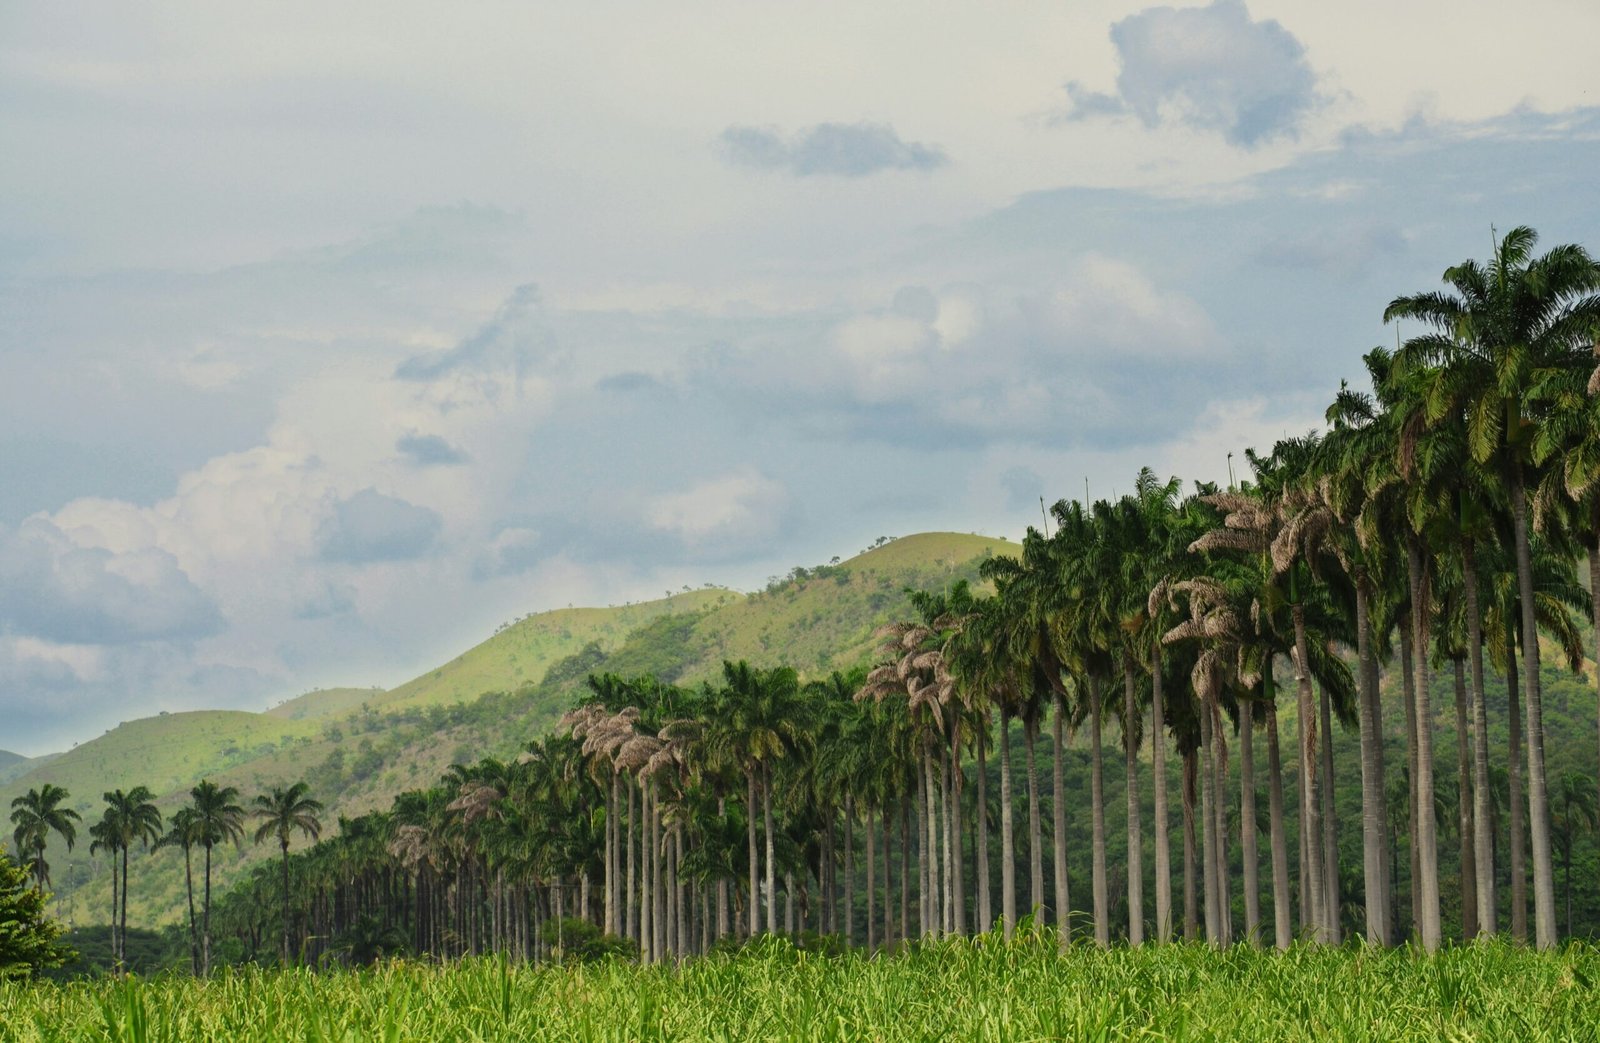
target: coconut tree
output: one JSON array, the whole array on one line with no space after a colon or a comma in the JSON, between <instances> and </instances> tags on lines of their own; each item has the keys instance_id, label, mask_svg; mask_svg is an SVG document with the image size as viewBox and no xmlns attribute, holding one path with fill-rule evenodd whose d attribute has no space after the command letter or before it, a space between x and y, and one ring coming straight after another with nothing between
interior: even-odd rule
<instances>
[{"instance_id":1,"label":"coconut tree","mask_svg":"<svg viewBox=\"0 0 1600 1043\"><path fill-rule=\"evenodd\" d=\"M273 787L270 793L257 796L252 803L251 815L260 820L253 839L257 845L270 838L276 838L280 848L283 872L282 909L282 962L286 967L290 959L289 881L288 850L294 833L298 832L315 841L322 831L319 815L324 809L323 803L309 796L309 787L304 781L298 781L288 787Z\"/></svg>"},{"instance_id":2,"label":"coconut tree","mask_svg":"<svg viewBox=\"0 0 1600 1043\"><path fill-rule=\"evenodd\" d=\"M77 825L82 820L77 812L63 805L70 795L67 790L48 782L37 788L31 789L11 801L11 821L14 826L13 838L19 857L33 877L37 889L44 892L50 885L49 867L44 857L48 835L53 832L61 837L69 852L74 847Z\"/></svg>"},{"instance_id":3,"label":"coconut tree","mask_svg":"<svg viewBox=\"0 0 1600 1043\"><path fill-rule=\"evenodd\" d=\"M1517 227L1496 241L1493 259L1487 265L1469 260L1445 270L1446 290L1396 298L1385 311L1385 321L1418 321L1429 331L1406 342L1396 357L1400 367L1428 373L1426 418L1433 423L1459 410L1467 417L1468 445L1472 458L1498 476L1509 492L1522 631L1529 812L1535 899L1535 940L1540 948L1553 947L1557 941L1553 866L1545 760L1540 656L1532 565L1528 492L1540 479L1533 448L1541 418L1530 393L1540 373L1584 365L1600 315L1600 268L1581 247L1566 244L1534 257L1537 234L1529 227Z\"/></svg>"}]
</instances>

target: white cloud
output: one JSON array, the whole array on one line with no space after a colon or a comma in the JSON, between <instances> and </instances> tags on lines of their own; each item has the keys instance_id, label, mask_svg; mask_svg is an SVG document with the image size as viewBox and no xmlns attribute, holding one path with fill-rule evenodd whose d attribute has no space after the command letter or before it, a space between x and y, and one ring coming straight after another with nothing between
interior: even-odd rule
<instances>
[{"instance_id":1,"label":"white cloud","mask_svg":"<svg viewBox=\"0 0 1600 1043\"><path fill-rule=\"evenodd\" d=\"M718 477L704 480L681 491L650 498L645 509L645 518L653 528L677 537L690 552L716 557L733 557L769 543L779 534L786 522L791 500L784 485L748 467Z\"/></svg>"}]
</instances>

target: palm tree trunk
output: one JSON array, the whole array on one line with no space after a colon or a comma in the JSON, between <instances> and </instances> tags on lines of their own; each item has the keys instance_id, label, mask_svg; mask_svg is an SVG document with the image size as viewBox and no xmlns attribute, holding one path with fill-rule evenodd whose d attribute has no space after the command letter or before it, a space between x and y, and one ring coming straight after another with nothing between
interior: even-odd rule
<instances>
[{"instance_id":1,"label":"palm tree trunk","mask_svg":"<svg viewBox=\"0 0 1600 1043\"><path fill-rule=\"evenodd\" d=\"M920 936L925 938L932 932L931 895L928 813L929 790L926 771L920 763L916 766L917 802L916 810L919 916Z\"/></svg>"},{"instance_id":2,"label":"palm tree trunk","mask_svg":"<svg viewBox=\"0 0 1600 1043\"><path fill-rule=\"evenodd\" d=\"M844 891L844 934L847 945L855 945L854 913L855 897L854 837L855 827L855 803L853 794L847 792L845 796L845 805L843 838L845 846L844 857L844 872L845 876Z\"/></svg>"},{"instance_id":3,"label":"palm tree trunk","mask_svg":"<svg viewBox=\"0 0 1600 1043\"><path fill-rule=\"evenodd\" d=\"M185 861L185 876L191 956L191 973L198 976L200 969L199 943L192 877L192 845L186 841L183 845Z\"/></svg>"},{"instance_id":4,"label":"palm tree trunk","mask_svg":"<svg viewBox=\"0 0 1600 1043\"><path fill-rule=\"evenodd\" d=\"M1140 817L1140 795L1138 779L1138 732L1135 726L1137 713L1134 666L1131 656L1124 655L1123 668L1124 677L1123 740L1125 763L1125 784L1127 815L1127 845L1128 942L1131 947L1143 944L1143 900L1142 829Z\"/></svg>"},{"instance_id":5,"label":"palm tree trunk","mask_svg":"<svg viewBox=\"0 0 1600 1043\"><path fill-rule=\"evenodd\" d=\"M989 932L993 927L992 888L990 868L987 811L987 783L986 748L988 740L988 718L986 713L977 718L982 722L976 734L976 786L975 790L976 820L975 869L977 880L977 933Z\"/></svg>"},{"instance_id":6,"label":"palm tree trunk","mask_svg":"<svg viewBox=\"0 0 1600 1043\"><path fill-rule=\"evenodd\" d=\"M1243 869L1243 884L1245 908L1245 934L1250 945L1258 947L1262 944L1259 884L1259 868L1253 752L1253 720L1254 702L1248 698L1239 699L1240 721L1240 783L1241 801L1240 828Z\"/></svg>"},{"instance_id":7,"label":"palm tree trunk","mask_svg":"<svg viewBox=\"0 0 1600 1043\"><path fill-rule=\"evenodd\" d=\"M1071 940L1069 882L1067 861L1065 808L1067 798L1064 781L1065 706L1058 696L1054 701L1052 744L1052 815L1053 837L1054 905L1059 949L1066 950Z\"/></svg>"},{"instance_id":8,"label":"palm tree trunk","mask_svg":"<svg viewBox=\"0 0 1600 1043\"><path fill-rule=\"evenodd\" d=\"M1506 651L1507 661L1506 683L1508 702L1508 762L1509 848L1508 853L1511 900L1511 923L1513 939L1519 943L1527 941L1526 848L1525 826L1527 805L1524 799L1522 756L1522 717L1517 666L1516 638L1508 626Z\"/></svg>"},{"instance_id":9,"label":"palm tree trunk","mask_svg":"<svg viewBox=\"0 0 1600 1043\"><path fill-rule=\"evenodd\" d=\"M1291 920L1288 856L1284 816L1284 799L1279 732L1272 675L1272 658L1269 654L1263 673L1265 722L1268 746L1269 795L1269 833L1273 880L1275 943L1279 950L1287 950L1293 940L1293 926Z\"/></svg>"},{"instance_id":10,"label":"palm tree trunk","mask_svg":"<svg viewBox=\"0 0 1600 1043\"><path fill-rule=\"evenodd\" d=\"M1417 770L1417 727L1412 620L1409 616L1400 629L1402 678L1407 746L1408 815L1409 893L1413 936L1420 936L1421 924L1421 899L1418 884L1421 875L1419 850L1417 842L1421 810L1416 786Z\"/></svg>"},{"instance_id":11,"label":"palm tree trunk","mask_svg":"<svg viewBox=\"0 0 1600 1043\"><path fill-rule=\"evenodd\" d=\"M1378 713L1376 664L1372 642L1369 595L1366 581L1364 575L1356 581L1356 615L1358 654L1358 708L1362 794L1364 904L1367 942L1374 945L1388 945L1388 904L1390 896L1385 880L1384 832L1384 799L1379 758L1382 744L1381 717Z\"/></svg>"},{"instance_id":12,"label":"palm tree trunk","mask_svg":"<svg viewBox=\"0 0 1600 1043\"><path fill-rule=\"evenodd\" d=\"M1595 630L1597 656L1600 656L1600 499L1596 499L1591 513L1592 541L1587 552L1589 569L1592 619ZM1597 727L1600 727L1600 700L1597 700ZM1596 670L1597 688L1600 688L1600 670ZM1600 785L1600 775L1597 775L1597 785ZM1567 935L1571 935L1570 924Z\"/></svg>"},{"instance_id":13,"label":"palm tree trunk","mask_svg":"<svg viewBox=\"0 0 1600 1043\"><path fill-rule=\"evenodd\" d=\"M1199 709L1201 728L1201 825L1205 924L1207 941L1214 945L1221 945L1221 915L1217 871L1219 862L1215 807L1219 796L1215 789L1216 775L1214 770L1215 744L1213 713L1208 701L1203 701Z\"/></svg>"},{"instance_id":14,"label":"palm tree trunk","mask_svg":"<svg viewBox=\"0 0 1600 1043\"><path fill-rule=\"evenodd\" d=\"M1529 815L1528 821L1533 865L1535 912L1535 945L1541 949L1553 948L1557 943L1557 932L1550 822L1545 761L1539 643L1524 481L1520 468L1513 468L1511 494L1516 550L1516 566L1521 614L1524 674Z\"/></svg>"},{"instance_id":15,"label":"palm tree trunk","mask_svg":"<svg viewBox=\"0 0 1600 1043\"><path fill-rule=\"evenodd\" d=\"M763 817L765 836L765 854L766 920L769 931L776 931L776 880L775 857L775 828L772 804L771 779L771 764L766 762L763 766L762 787Z\"/></svg>"},{"instance_id":16,"label":"palm tree trunk","mask_svg":"<svg viewBox=\"0 0 1600 1043\"><path fill-rule=\"evenodd\" d=\"M1003 706L1000 711L1001 721L998 744L1001 762L1000 780L1003 936L1008 941L1012 938L1018 919L1016 884L1015 832L1010 741L1010 711Z\"/></svg>"},{"instance_id":17,"label":"palm tree trunk","mask_svg":"<svg viewBox=\"0 0 1600 1043\"><path fill-rule=\"evenodd\" d=\"M1197 799L1198 759L1194 748L1182 751L1182 769L1181 792L1184 863L1183 887L1184 893L1184 921L1183 936L1186 941L1195 941L1199 931L1199 911L1197 897L1198 856L1195 825L1195 815Z\"/></svg>"},{"instance_id":18,"label":"palm tree trunk","mask_svg":"<svg viewBox=\"0 0 1600 1043\"><path fill-rule=\"evenodd\" d=\"M281 965L287 967L290 960L289 890L288 843L286 832L281 838L281 854L283 895L282 906L282 950Z\"/></svg>"},{"instance_id":19,"label":"palm tree trunk","mask_svg":"<svg viewBox=\"0 0 1600 1043\"><path fill-rule=\"evenodd\" d=\"M891 864L891 815L886 801L881 811L880 820L882 835L883 909L883 943L886 948L895 945L895 937L892 910L893 902Z\"/></svg>"},{"instance_id":20,"label":"palm tree trunk","mask_svg":"<svg viewBox=\"0 0 1600 1043\"><path fill-rule=\"evenodd\" d=\"M120 869L117 849L113 846L110 851L110 860L112 872L112 903L111 912L112 958L118 974L124 971L118 929L119 920L118 912L122 894L119 889Z\"/></svg>"},{"instance_id":21,"label":"palm tree trunk","mask_svg":"<svg viewBox=\"0 0 1600 1043\"><path fill-rule=\"evenodd\" d=\"M1439 884L1433 753L1433 720L1428 672L1430 643L1428 578L1419 538L1412 536L1407 539L1407 567L1411 596L1411 610L1414 653L1417 742L1417 762L1414 782L1419 808L1416 842L1418 851L1421 941L1426 952L1436 952L1442 942Z\"/></svg>"},{"instance_id":22,"label":"palm tree trunk","mask_svg":"<svg viewBox=\"0 0 1600 1043\"><path fill-rule=\"evenodd\" d=\"M1232 943L1231 898L1227 808L1227 764L1226 737L1221 709L1217 706L1213 730L1212 753L1215 778L1213 786L1214 801L1212 811L1215 821L1216 851L1216 885L1219 915L1219 941L1223 947Z\"/></svg>"},{"instance_id":23,"label":"palm tree trunk","mask_svg":"<svg viewBox=\"0 0 1600 1043\"><path fill-rule=\"evenodd\" d=\"M875 864L875 831L873 827L874 808L869 804L865 812L865 894L866 940L868 953L875 951L877 943L877 936L874 912L875 886L874 874Z\"/></svg>"},{"instance_id":24,"label":"palm tree trunk","mask_svg":"<svg viewBox=\"0 0 1600 1043\"><path fill-rule=\"evenodd\" d=\"M129 863L129 850L132 842L122 844L122 869L121 880L122 894L120 906L120 959L126 965L126 947Z\"/></svg>"},{"instance_id":25,"label":"palm tree trunk","mask_svg":"<svg viewBox=\"0 0 1600 1043\"><path fill-rule=\"evenodd\" d=\"M938 808L939 785L936 779L934 747L930 737L925 737L923 762L926 840L923 849L928 887L927 900L928 915L925 932L936 938L941 935L941 879L939 859L939 845Z\"/></svg>"},{"instance_id":26,"label":"palm tree trunk","mask_svg":"<svg viewBox=\"0 0 1600 1043\"><path fill-rule=\"evenodd\" d=\"M1095 937L1097 944L1104 947L1109 945L1109 898L1107 877L1105 815L1103 783L1103 757L1101 727L1101 698L1100 679L1092 674L1089 678L1090 708L1092 836L1092 882Z\"/></svg>"},{"instance_id":27,"label":"palm tree trunk","mask_svg":"<svg viewBox=\"0 0 1600 1043\"><path fill-rule=\"evenodd\" d=\"M1477 889L1477 927L1480 935L1494 935L1497 931L1497 907L1491 803L1493 798L1489 790L1489 759L1486 703L1483 664L1483 642L1474 545L1469 540L1463 552L1463 567L1472 701L1474 854Z\"/></svg>"},{"instance_id":28,"label":"palm tree trunk","mask_svg":"<svg viewBox=\"0 0 1600 1043\"><path fill-rule=\"evenodd\" d=\"M211 900L211 844L205 844L205 851L203 927L202 936L202 973L208 977L211 964L211 939L210 922Z\"/></svg>"},{"instance_id":29,"label":"palm tree trunk","mask_svg":"<svg viewBox=\"0 0 1600 1043\"><path fill-rule=\"evenodd\" d=\"M1467 690L1464 659L1453 659L1458 772L1458 812L1459 873L1464 940L1471 940L1479 934L1476 870L1474 847L1473 804L1469 797L1473 791L1468 723Z\"/></svg>"},{"instance_id":30,"label":"palm tree trunk","mask_svg":"<svg viewBox=\"0 0 1600 1043\"><path fill-rule=\"evenodd\" d=\"M626 936L636 943L640 942L639 922L637 898L638 894L637 861L640 821L638 802L638 785L631 779L627 786L628 800L625 909L626 923Z\"/></svg>"},{"instance_id":31,"label":"palm tree trunk","mask_svg":"<svg viewBox=\"0 0 1600 1043\"><path fill-rule=\"evenodd\" d=\"M1042 908L1044 901L1044 886L1042 840L1042 826L1036 758L1036 739L1038 732L1038 721L1024 719L1024 732L1028 802L1030 890L1029 897L1029 908L1037 923L1043 923Z\"/></svg>"},{"instance_id":32,"label":"palm tree trunk","mask_svg":"<svg viewBox=\"0 0 1600 1043\"><path fill-rule=\"evenodd\" d=\"M1299 752L1305 817L1300 827L1308 856L1302 864L1302 889L1310 895L1311 939L1317 941L1327 940L1326 896L1320 852L1320 809L1318 793L1317 709L1313 694L1303 604L1297 602L1292 609L1295 637L1295 662L1299 715L1304 725L1304 738Z\"/></svg>"},{"instance_id":33,"label":"palm tree trunk","mask_svg":"<svg viewBox=\"0 0 1600 1043\"><path fill-rule=\"evenodd\" d=\"M950 731L950 745L946 765L947 791L946 822L948 858L950 867L948 875L952 914L951 929L957 936L966 935L966 902L964 872L962 817L964 778L961 766L959 737L960 729L952 719Z\"/></svg>"},{"instance_id":34,"label":"palm tree trunk","mask_svg":"<svg viewBox=\"0 0 1600 1043\"><path fill-rule=\"evenodd\" d=\"M755 768L752 764L746 769L747 783L747 830L749 893L749 933L752 938L761 933L759 872L760 866L756 834L757 805L757 788Z\"/></svg>"},{"instance_id":35,"label":"palm tree trunk","mask_svg":"<svg viewBox=\"0 0 1600 1043\"><path fill-rule=\"evenodd\" d=\"M903 798L900 802L900 885L899 889L900 907L899 914L900 934L905 941L910 939L911 842L909 818L910 811L908 799Z\"/></svg>"},{"instance_id":36,"label":"palm tree trunk","mask_svg":"<svg viewBox=\"0 0 1600 1043\"><path fill-rule=\"evenodd\" d=\"M1160 654L1158 647L1152 654L1151 666L1152 684L1152 717L1151 732L1152 754L1155 881L1156 934L1159 943L1171 941L1172 925L1172 882L1170 844L1168 833L1168 820L1163 679ZM1058 801L1062 799L1058 785Z\"/></svg>"},{"instance_id":37,"label":"palm tree trunk","mask_svg":"<svg viewBox=\"0 0 1600 1043\"><path fill-rule=\"evenodd\" d=\"M1326 913L1329 944L1339 945L1342 938L1340 915L1342 903L1339 875L1338 824L1335 800L1335 782L1330 698L1326 686L1319 685L1319 707L1321 732L1322 808L1322 856L1324 860L1324 880L1326 892Z\"/></svg>"}]
</instances>

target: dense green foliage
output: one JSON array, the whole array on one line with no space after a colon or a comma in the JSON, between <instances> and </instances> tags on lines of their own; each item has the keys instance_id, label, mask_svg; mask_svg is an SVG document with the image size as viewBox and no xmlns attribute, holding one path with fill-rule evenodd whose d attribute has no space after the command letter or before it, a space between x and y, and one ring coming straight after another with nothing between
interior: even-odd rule
<instances>
[{"instance_id":1,"label":"dense green foliage","mask_svg":"<svg viewBox=\"0 0 1600 1043\"><path fill-rule=\"evenodd\" d=\"M1541 953L1490 943L1423 958L1410 948L1386 951L1297 947L1282 956L1241 948L1221 952L1197 946L1105 950L1079 947L1059 956L1053 941L1024 938L1012 945L952 940L888 959L802 955L778 940L736 957L709 957L680 970L615 962L577 967L508 965L497 959L474 959L446 966L391 962L371 970L323 974L245 969L205 983L179 978L0 987L0 1042L29 1043L89 1039L138 1041L419 1040L975 1040L1439 1040L1593 1041L1600 1032L1600 953L1586 946Z\"/></svg>"},{"instance_id":2,"label":"dense green foliage","mask_svg":"<svg viewBox=\"0 0 1600 1043\"><path fill-rule=\"evenodd\" d=\"M0 980L28 977L42 970L59 966L74 955L70 950L58 942L59 926L45 915L46 894L30 885L25 872L0 851Z\"/></svg>"}]
</instances>

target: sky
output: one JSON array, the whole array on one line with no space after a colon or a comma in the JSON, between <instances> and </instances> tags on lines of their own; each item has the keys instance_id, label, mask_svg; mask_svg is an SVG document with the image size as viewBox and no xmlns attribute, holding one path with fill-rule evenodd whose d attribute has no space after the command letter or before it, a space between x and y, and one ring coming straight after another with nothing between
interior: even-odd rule
<instances>
[{"instance_id":1,"label":"sky","mask_svg":"<svg viewBox=\"0 0 1600 1043\"><path fill-rule=\"evenodd\" d=\"M879 536L943 529L1019 537L1045 500L1126 492L1141 465L1188 480L1227 478L1228 455L1315 427L1342 378L1360 384L1361 353L1407 334L1381 321L1393 297L1436 287L1446 266L1490 253L1496 230L1531 224L1545 243L1600 247L1600 80L1592 56L1600 8L1588 0L1302 3L1230 0L1168 6L1092 2L534 3L0 3L0 748L42 755L157 710L259 708L316 686L397 685L531 611L638 600L712 582L749 590L792 567L856 553Z\"/></svg>"}]
</instances>

